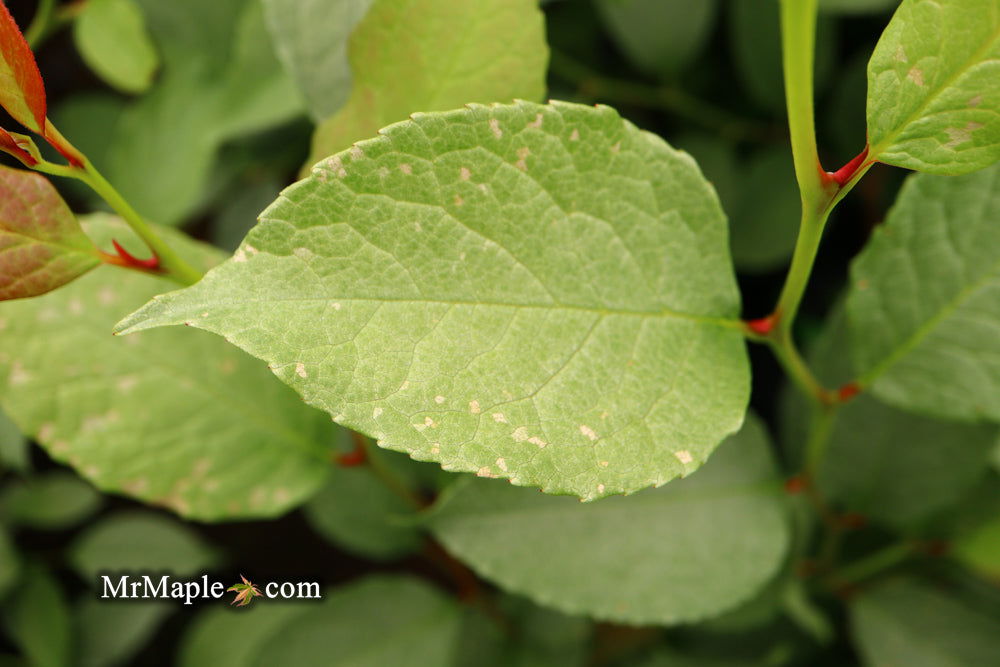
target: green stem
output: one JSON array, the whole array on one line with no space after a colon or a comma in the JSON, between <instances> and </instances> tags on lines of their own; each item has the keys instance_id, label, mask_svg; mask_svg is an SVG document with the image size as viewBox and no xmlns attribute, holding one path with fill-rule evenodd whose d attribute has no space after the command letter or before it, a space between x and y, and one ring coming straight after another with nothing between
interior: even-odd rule
<instances>
[{"instance_id":1,"label":"green stem","mask_svg":"<svg viewBox=\"0 0 1000 667\"><path fill-rule=\"evenodd\" d=\"M40 161L33 169L47 174L77 179L84 182L106 201L146 244L159 260L161 275L185 286L198 282L203 274L194 268L184 260L167 245L137 211L132 207L88 160L84 158L82 167L55 164L47 161ZM51 132L72 149L72 145L61 136L55 128L51 126Z\"/></svg>"},{"instance_id":2,"label":"green stem","mask_svg":"<svg viewBox=\"0 0 1000 667\"><path fill-rule=\"evenodd\" d=\"M825 583L831 586L840 587L857 584L899 564L909 558L916 552L918 545L910 540L891 545L853 562L834 572L824 579Z\"/></svg>"},{"instance_id":3,"label":"green stem","mask_svg":"<svg viewBox=\"0 0 1000 667\"><path fill-rule=\"evenodd\" d=\"M35 14L30 25L24 33L25 38L32 50L36 49L46 37L50 34L55 6L55 0L39 0Z\"/></svg>"},{"instance_id":4,"label":"green stem","mask_svg":"<svg viewBox=\"0 0 1000 667\"><path fill-rule=\"evenodd\" d=\"M826 390L812 372L802 357L789 332L779 327L773 337L765 339L770 346L775 356L787 374L804 393L820 405L826 405L829 400L830 391Z\"/></svg>"},{"instance_id":5,"label":"green stem","mask_svg":"<svg viewBox=\"0 0 1000 667\"><path fill-rule=\"evenodd\" d=\"M766 125L740 117L724 109L692 95L676 87L651 85L604 76L572 58L553 49L550 56L550 68L561 78L577 86L578 94L592 101L602 100L618 104L626 104L667 111L732 140L763 140L773 134L770 128Z\"/></svg>"}]
</instances>

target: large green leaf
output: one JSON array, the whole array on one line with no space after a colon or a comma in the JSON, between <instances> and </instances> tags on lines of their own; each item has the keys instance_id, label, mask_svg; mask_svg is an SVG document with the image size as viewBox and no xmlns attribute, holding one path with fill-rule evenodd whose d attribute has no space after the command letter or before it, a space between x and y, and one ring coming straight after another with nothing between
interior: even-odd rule
<instances>
[{"instance_id":1,"label":"large green leaf","mask_svg":"<svg viewBox=\"0 0 1000 667\"><path fill-rule=\"evenodd\" d=\"M1000 160L1000 44L1000 0L904 0L880 39L869 64L868 129L872 157L888 164L934 173L955 174L974 171Z\"/></svg>"},{"instance_id":2,"label":"large green leaf","mask_svg":"<svg viewBox=\"0 0 1000 667\"><path fill-rule=\"evenodd\" d=\"M847 305L856 367L878 397L900 407L948 418L1000 420L1000 270L1000 165L982 172L956 177L917 175L909 178L889 216L852 267L852 286Z\"/></svg>"},{"instance_id":3,"label":"large green leaf","mask_svg":"<svg viewBox=\"0 0 1000 667\"><path fill-rule=\"evenodd\" d=\"M303 105L297 89L274 55L260 5L256 0L217 0L207 3L196 0L140 0L152 34L163 55L163 73L150 92L124 109L107 148L105 175L139 211L151 219L164 224L178 224L197 209L203 197L220 147L227 141L284 122L298 115Z\"/></svg>"},{"instance_id":4,"label":"large green leaf","mask_svg":"<svg viewBox=\"0 0 1000 667\"><path fill-rule=\"evenodd\" d=\"M165 505L184 515L206 519L279 514L301 501L323 484L332 425L326 416L303 405L293 393L273 379L263 366L215 337L198 332L164 331L130 340L109 335L114 320L168 287L165 280L106 266L61 290L37 299L0 303L0 402L14 421L59 460L68 462L101 490L123 492L152 503ZM123 223L102 215L91 219L86 229L104 245L112 235L140 256L144 252ZM199 267L217 262L218 252L163 229L168 242Z\"/></svg>"},{"instance_id":5,"label":"large green leaf","mask_svg":"<svg viewBox=\"0 0 1000 667\"><path fill-rule=\"evenodd\" d=\"M27 440L15 424L10 419L0 408L0 472L5 468L9 468L19 472L26 472L30 467L30 452Z\"/></svg>"},{"instance_id":6,"label":"large green leaf","mask_svg":"<svg viewBox=\"0 0 1000 667\"><path fill-rule=\"evenodd\" d=\"M341 665L381 667L387 665L449 665L460 627L460 610L453 601L422 581L403 577L372 577L327 593L322 604L286 623L262 648L251 664L263 667L280 664L295 665L299 667Z\"/></svg>"},{"instance_id":7,"label":"large green leaf","mask_svg":"<svg viewBox=\"0 0 1000 667\"><path fill-rule=\"evenodd\" d=\"M134 93L142 92L149 88L159 63L159 58L145 25L142 13L133 0L88 0L74 22L74 37L81 55L90 68L111 85L125 92Z\"/></svg>"},{"instance_id":8,"label":"large green leaf","mask_svg":"<svg viewBox=\"0 0 1000 667\"><path fill-rule=\"evenodd\" d=\"M0 165L0 300L13 299L40 295L62 286L97 266L100 262L96 249L81 229L75 217L49 181L39 174Z\"/></svg>"},{"instance_id":9,"label":"large green leaf","mask_svg":"<svg viewBox=\"0 0 1000 667\"><path fill-rule=\"evenodd\" d=\"M964 604L957 599L924 584L906 581L893 581L866 592L853 600L851 606L851 627L853 636L862 655L870 665L904 665L908 667L943 667L993 665L1000 654L1000 622Z\"/></svg>"},{"instance_id":10,"label":"large green leaf","mask_svg":"<svg viewBox=\"0 0 1000 667\"><path fill-rule=\"evenodd\" d=\"M537 101L544 95L548 52L544 36L544 22L536 0L480 0L476 2L442 2L438 0L377 0L349 39L349 57L354 84L345 107L318 127L309 164L345 149L355 142L373 136L378 130L415 112L444 111L472 102L508 102L517 98Z\"/></svg>"},{"instance_id":11,"label":"large green leaf","mask_svg":"<svg viewBox=\"0 0 1000 667\"><path fill-rule=\"evenodd\" d=\"M331 3L326 0L262 0L268 22L278 55L297 83L314 117L318 120L324 120L340 108L350 96L351 72L347 57L348 38L375 0L343 0Z\"/></svg>"},{"instance_id":12,"label":"large green leaf","mask_svg":"<svg viewBox=\"0 0 1000 667\"><path fill-rule=\"evenodd\" d=\"M486 578L548 606L611 621L639 624L672 624L703 619L729 610L758 592L780 567L789 544L790 532L781 490L762 425L749 420L741 433L728 440L699 473L665 488L584 505L571 499L547 496L493 481L473 480L446 499L430 519L430 528L447 549Z\"/></svg>"},{"instance_id":13,"label":"large green leaf","mask_svg":"<svg viewBox=\"0 0 1000 667\"><path fill-rule=\"evenodd\" d=\"M187 526L172 518L149 512L117 513L91 526L77 538L70 550L70 560L77 573L97 590L101 590L100 575L106 573L157 573L168 572L177 577L193 576L216 564L218 559L216 553L209 547Z\"/></svg>"},{"instance_id":14,"label":"large green leaf","mask_svg":"<svg viewBox=\"0 0 1000 667\"><path fill-rule=\"evenodd\" d=\"M317 165L311 177L285 191L231 259L190 289L163 296L123 321L121 332L184 323L218 333L269 364L276 374L336 421L379 439L379 445L445 466L590 499L660 484L696 469L724 437L739 428L746 407L749 375L738 315L739 299L728 258L725 221L715 196L690 157L624 121L609 107L521 104L420 115Z\"/></svg>"},{"instance_id":15,"label":"large green leaf","mask_svg":"<svg viewBox=\"0 0 1000 667\"><path fill-rule=\"evenodd\" d=\"M693 3L683 0L598 0L595 4L613 38L632 62L648 74L666 77L675 75L699 55L710 37L718 9L717 0L703 0Z\"/></svg>"},{"instance_id":16,"label":"large green leaf","mask_svg":"<svg viewBox=\"0 0 1000 667\"><path fill-rule=\"evenodd\" d=\"M178 667L246 667L254 664L254 660L272 638L284 628L317 607L315 601L286 600L278 604L255 603L247 608L210 606L200 613L189 626L182 640L177 661Z\"/></svg>"}]
</instances>

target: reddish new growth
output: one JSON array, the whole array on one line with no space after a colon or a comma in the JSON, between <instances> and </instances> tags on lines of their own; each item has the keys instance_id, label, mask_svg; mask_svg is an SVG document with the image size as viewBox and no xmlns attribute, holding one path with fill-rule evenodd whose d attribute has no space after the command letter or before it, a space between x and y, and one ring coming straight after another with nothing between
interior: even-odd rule
<instances>
[{"instance_id":1,"label":"reddish new growth","mask_svg":"<svg viewBox=\"0 0 1000 667\"><path fill-rule=\"evenodd\" d=\"M47 119L47 104L44 83L31 49L3 1L0 0L0 71L13 80L13 86L6 84L0 88L0 105L18 122L27 128L41 135L75 167L83 167L84 157L55 130ZM8 151L27 165L32 166L17 152ZM0 148L7 151L7 145L4 141Z\"/></svg>"},{"instance_id":2,"label":"reddish new growth","mask_svg":"<svg viewBox=\"0 0 1000 667\"><path fill-rule=\"evenodd\" d=\"M863 151L841 168L835 172L828 172L827 177L836 183L840 187L845 186L865 163L869 152L869 146L866 145Z\"/></svg>"},{"instance_id":3,"label":"reddish new growth","mask_svg":"<svg viewBox=\"0 0 1000 667\"><path fill-rule=\"evenodd\" d=\"M362 465L365 463L367 458L364 449L354 449L352 451L335 455L335 460L337 464L343 467L354 467Z\"/></svg>"},{"instance_id":4,"label":"reddish new growth","mask_svg":"<svg viewBox=\"0 0 1000 667\"><path fill-rule=\"evenodd\" d=\"M762 336L766 336L773 330L778 319L777 314L772 314L765 317L745 321L747 328L752 332Z\"/></svg>"},{"instance_id":5,"label":"reddish new growth","mask_svg":"<svg viewBox=\"0 0 1000 667\"><path fill-rule=\"evenodd\" d=\"M0 128L0 150L5 152L20 160L25 166L32 167L39 163L28 151L24 149L15 136Z\"/></svg>"},{"instance_id":6,"label":"reddish new growth","mask_svg":"<svg viewBox=\"0 0 1000 667\"><path fill-rule=\"evenodd\" d=\"M159 257L155 254L149 259L142 260L135 257L115 240L111 240L117 254L102 253L102 258L105 263L141 270L148 272L159 273L161 269Z\"/></svg>"},{"instance_id":7,"label":"reddish new growth","mask_svg":"<svg viewBox=\"0 0 1000 667\"><path fill-rule=\"evenodd\" d=\"M860 393L861 389L857 383L851 382L840 387L837 391L837 398L838 402L846 402L850 400Z\"/></svg>"},{"instance_id":8,"label":"reddish new growth","mask_svg":"<svg viewBox=\"0 0 1000 667\"><path fill-rule=\"evenodd\" d=\"M784 486L786 492L791 495L795 495L800 493L805 490L807 483L806 479L802 475L797 475L787 479Z\"/></svg>"}]
</instances>

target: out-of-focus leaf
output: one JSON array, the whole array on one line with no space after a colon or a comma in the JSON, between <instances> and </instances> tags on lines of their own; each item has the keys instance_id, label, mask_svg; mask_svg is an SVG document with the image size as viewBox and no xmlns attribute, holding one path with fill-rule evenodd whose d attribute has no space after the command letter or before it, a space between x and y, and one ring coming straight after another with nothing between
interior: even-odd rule
<instances>
[{"instance_id":1,"label":"out-of-focus leaf","mask_svg":"<svg viewBox=\"0 0 1000 667\"><path fill-rule=\"evenodd\" d=\"M904 665L908 667L939 667L993 665L1000 654L1000 621L971 608L955 598L924 584L903 580L886 583L853 598L850 605L850 622L852 635L861 654L869 665Z\"/></svg>"},{"instance_id":2,"label":"out-of-focus leaf","mask_svg":"<svg viewBox=\"0 0 1000 667\"><path fill-rule=\"evenodd\" d=\"M22 653L34 667L70 667L73 663L73 635L71 614L63 593L51 575L40 568L32 567L27 569L13 594L5 600L2 609L9 635L19 647Z\"/></svg>"},{"instance_id":3,"label":"out-of-focus leaf","mask_svg":"<svg viewBox=\"0 0 1000 667\"><path fill-rule=\"evenodd\" d=\"M969 420L1000 420L1000 275L1000 164L979 172L956 177L922 174L909 177L887 219L852 265L852 284L847 304L855 367L877 397L897 407L943 418Z\"/></svg>"},{"instance_id":4,"label":"out-of-focus leaf","mask_svg":"<svg viewBox=\"0 0 1000 667\"><path fill-rule=\"evenodd\" d=\"M22 568L21 559L5 528L0 525L0 600L2 600L6 594L17 581Z\"/></svg>"},{"instance_id":5,"label":"out-of-focus leaf","mask_svg":"<svg viewBox=\"0 0 1000 667\"><path fill-rule=\"evenodd\" d=\"M253 664L268 643L286 626L296 623L302 617L315 609L317 603L289 600L276 604L260 603L246 608L220 607L211 607L200 613L190 625L181 642L178 660L179 667L246 667ZM280 664L291 664L282 660Z\"/></svg>"},{"instance_id":6,"label":"out-of-focus leaf","mask_svg":"<svg viewBox=\"0 0 1000 667\"><path fill-rule=\"evenodd\" d=\"M732 208L727 210L730 220L730 243L733 259L739 271L750 273L762 273L777 268L790 258L797 239L801 207L790 150L786 145L762 150L750 157L740 168L741 177L738 182L738 195Z\"/></svg>"},{"instance_id":7,"label":"out-of-focus leaf","mask_svg":"<svg viewBox=\"0 0 1000 667\"><path fill-rule=\"evenodd\" d=\"M177 520L147 511L120 513L110 516L87 528L75 541L70 549L70 562L79 575L92 586L99 589L98 575L106 573L156 573L169 572L172 576L183 577L195 575L217 564L218 556L195 532Z\"/></svg>"},{"instance_id":8,"label":"out-of-focus leaf","mask_svg":"<svg viewBox=\"0 0 1000 667\"><path fill-rule=\"evenodd\" d=\"M734 64L746 91L758 107L783 115L785 101L782 71L780 27L778 7L778 0L729 0L729 35ZM817 24L814 83L817 92L821 92L829 80L835 64L835 52L836 40L835 25L831 20L821 16Z\"/></svg>"},{"instance_id":9,"label":"out-of-focus leaf","mask_svg":"<svg viewBox=\"0 0 1000 667\"><path fill-rule=\"evenodd\" d=\"M0 472L5 468L9 468L18 472L26 472L30 466L30 452L28 442L20 430L10 419L0 407Z\"/></svg>"},{"instance_id":10,"label":"out-of-focus leaf","mask_svg":"<svg viewBox=\"0 0 1000 667\"><path fill-rule=\"evenodd\" d=\"M460 626L460 610L454 601L422 581L409 577L371 577L327 593L322 603L295 617L278 630L249 664L261 667L284 664L300 667L343 665L358 667L382 667L388 665L448 665L453 654Z\"/></svg>"},{"instance_id":11,"label":"out-of-focus leaf","mask_svg":"<svg viewBox=\"0 0 1000 667\"><path fill-rule=\"evenodd\" d=\"M133 0L87 0L74 22L74 37L78 48L84 60L92 70L113 87L128 93L141 93L150 86L159 63L159 58L145 25L143 14Z\"/></svg>"},{"instance_id":12,"label":"out-of-focus leaf","mask_svg":"<svg viewBox=\"0 0 1000 667\"><path fill-rule=\"evenodd\" d=\"M332 542L352 552L378 560L397 558L420 549L423 540L421 531L414 521L415 508L391 490L374 473L370 464L350 467L333 466L327 485L303 507L305 513L314 529ZM420 465L399 454L379 451L372 454L387 457L400 457L410 466Z\"/></svg>"},{"instance_id":13,"label":"out-of-focus leaf","mask_svg":"<svg viewBox=\"0 0 1000 667\"><path fill-rule=\"evenodd\" d=\"M885 12L897 6L901 0L819 0L819 6L820 10L840 14L871 14Z\"/></svg>"},{"instance_id":14,"label":"out-of-focus leaf","mask_svg":"<svg viewBox=\"0 0 1000 667\"><path fill-rule=\"evenodd\" d=\"M71 473L63 471L53 471L9 483L0 489L0 516L9 523L38 529L59 530L71 527L81 522L96 512L102 502L100 494L90 485Z\"/></svg>"},{"instance_id":15,"label":"out-of-focus leaf","mask_svg":"<svg viewBox=\"0 0 1000 667\"><path fill-rule=\"evenodd\" d=\"M474 102L509 102L514 99L537 100L544 95L548 50L545 42L543 18L535 0L481 0L477 2L441 2L437 0L377 0L350 37L349 56L353 78L352 93L343 108L317 128L308 165L348 148L355 142L374 136L378 130L417 112L443 111Z\"/></svg>"},{"instance_id":16,"label":"out-of-focus leaf","mask_svg":"<svg viewBox=\"0 0 1000 667\"><path fill-rule=\"evenodd\" d=\"M99 489L124 493L202 519L274 515L288 510L315 492L325 479L330 440L336 429L325 415L308 407L257 362L215 337L190 331L166 331L132 341L109 335L113 321L166 288L166 280L106 266L71 285L42 298L0 303L0 399L11 418L57 459L68 463ZM86 223L91 236L106 245L112 236L137 253L145 252L124 223L109 216L92 216ZM169 229L159 230L170 245L195 266L206 267L216 262L221 253Z\"/></svg>"},{"instance_id":17,"label":"out-of-focus leaf","mask_svg":"<svg viewBox=\"0 0 1000 667\"><path fill-rule=\"evenodd\" d=\"M278 56L291 73L306 100L312 114L318 122L326 119L339 109L349 98L351 84L351 73L347 55L348 37L368 11L374 0L342 0L332 3L325 0L263 0L266 15Z\"/></svg>"},{"instance_id":18,"label":"out-of-focus leaf","mask_svg":"<svg viewBox=\"0 0 1000 667\"><path fill-rule=\"evenodd\" d=\"M0 166L0 301L40 295L67 284L101 263L96 249L81 228L76 218L45 176L31 172Z\"/></svg>"},{"instance_id":19,"label":"out-of-focus leaf","mask_svg":"<svg viewBox=\"0 0 1000 667\"><path fill-rule=\"evenodd\" d=\"M996 0L904 0L879 40L869 64L867 121L871 158L900 167L941 174L961 174L984 168L1000 160L1000 84L1000 3Z\"/></svg>"},{"instance_id":20,"label":"out-of-focus leaf","mask_svg":"<svg viewBox=\"0 0 1000 667\"><path fill-rule=\"evenodd\" d=\"M219 148L227 141L290 120L302 110L302 98L274 55L260 3L255 0L217 0L207 3L196 0L141 0L150 30L163 55L163 74L149 92L125 109L108 148L106 176L139 211L156 222L174 225L184 220L200 206Z\"/></svg>"},{"instance_id":21,"label":"out-of-focus leaf","mask_svg":"<svg viewBox=\"0 0 1000 667\"><path fill-rule=\"evenodd\" d=\"M614 40L636 66L647 73L655 76L668 77L676 75L698 56L705 47L714 25L718 7L717 0L700 0L696 2L685 0L597 0L596 6Z\"/></svg>"},{"instance_id":22,"label":"out-of-focus leaf","mask_svg":"<svg viewBox=\"0 0 1000 667\"><path fill-rule=\"evenodd\" d=\"M85 597L75 609L75 617L79 644L76 649L77 665L81 667L108 667L124 664L145 645L153 635L164 618L172 612L171 602L156 600L139 600L124 602L117 600L103 600Z\"/></svg>"},{"instance_id":23,"label":"out-of-focus leaf","mask_svg":"<svg viewBox=\"0 0 1000 667\"><path fill-rule=\"evenodd\" d=\"M749 387L745 342L736 319L739 300L728 256L725 221L715 196L690 157L628 123L610 108L522 102L420 115L317 165L312 176L284 191L234 256L195 285L151 302L118 325L122 333L181 323L215 332L268 363L278 376L334 419L416 459L440 462L446 469L512 479L517 484L592 499L658 485L695 470L742 421Z\"/></svg>"},{"instance_id":24,"label":"out-of-focus leaf","mask_svg":"<svg viewBox=\"0 0 1000 667\"><path fill-rule=\"evenodd\" d=\"M789 545L789 525L763 427L755 420L748 420L742 431L725 442L698 473L659 489L583 505L570 498L548 496L494 481L470 480L430 516L430 528L450 552L488 579L507 589L566 612L635 624L671 624L704 619L731 609L759 591L778 569Z\"/></svg>"}]
</instances>

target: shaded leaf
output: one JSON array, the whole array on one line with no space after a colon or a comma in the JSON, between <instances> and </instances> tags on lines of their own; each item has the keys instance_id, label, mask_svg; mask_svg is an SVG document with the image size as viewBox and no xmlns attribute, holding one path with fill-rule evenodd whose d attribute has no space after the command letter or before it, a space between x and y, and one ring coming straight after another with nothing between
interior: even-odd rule
<instances>
[{"instance_id":1,"label":"shaded leaf","mask_svg":"<svg viewBox=\"0 0 1000 667\"><path fill-rule=\"evenodd\" d=\"M2 609L6 622L5 626L8 633L23 654L34 667L69 667L72 663L72 632L70 611L63 593L54 579L49 573L37 567L31 567L26 571L13 595L5 601Z\"/></svg>"},{"instance_id":2,"label":"shaded leaf","mask_svg":"<svg viewBox=\"0 0 1000 667\"><path fill-rule=\"evenodd\" d=\"M725 221L714 194L690 158L624 121L610 108L523 103L419 116L318 165L310 178L287 189L233 257L192 288L165 295L120 323L120 332L183 323L215 332L268 363L278 376L339 422L376 438L381 446L442 463L445 469L474 472L589 499L643 488L695 470L725 436L739 428L746 407L749 373L738 314L739 300L727 254Z\"/></svg>"},{"instance_id":3,"label":"shaded leaf","mask_svg":"<svg viewBox=\"0 0 1000 667\"><path fill-rule=\"evenodd\" d=\"M957 599L923 584L906 581L892 581L857 596L851 603L851 628L857 647L869 665L905 665L909 667L950 667L956 665L990 665L1000 653L1000 622L967 606Z\"/></svg>"},{"instance_id":4,"label":"shaded leaf","mask_svg":"<svg viewBox=\"0 0 1000 667\"><path fill-rule=\"evenodd\" d=\"M48 180L39 174L0 166L0 300L13 299L41 295L66 284L100 264L97 252L68 207Z\"/></svg>"},{"instance_id":5,"label":"shaded leaf","mask_svg":"<svg viewBox=\"0 0 1000 667\"><path fill-rule=\"evenodd\" d=\"M460 610L452 600L422 581L409 577L371 577L327 593L321 605L313 605L310 610L287 623L267 642L251 664L263 667L279 664L295 665L299 667L342 665L381 667L387 665L447 665L452 655L460 626Z\"/></svg>"},{"instance_id":6,"label":"shaded leaf","mask_svg":"<svg viewBox=\"0 0 1000 667\"><path fill-rule=\"evenodd\" d=\"M255 0L217 0L207 4L198 0L140 0L151 32L163 55L163 73L148 93L128 106L122 114L107 150L105 175L143 215L159 223L176 225L192 214L202 202L220 147L226 142L295 118L303 106L296 88L274 55L260 3Z\"/></svg>"},{"instance_id":7,"label":"shaded leaf","mask_svg":"<svg viewBox=\"0 0 1000 667\"><path fill-rule=\"evenodd\" d=\"M21 572L22 566L20 557L6 529L0 525L0 600L2 600L6 594L17 581Z\"/></svg>"},{"instance_id":8,"label":"shaded leaf","mask_svg":"<svg viewBox=\"0 0 1000 667\"><path fill-rule=\"evenodd\" d=\"M279 58L292 75L306 100L313 117L319 121L326 119L339 109L348 99L351 86L351 73L347 55L348 38L369 9L374 0L348 0L332 3L322 0L263 0L266 16Z\"/></svg>"},{"instance_id":9,"label":"shaded leaf","mask_svg":"<svg viewBox=\"0 0 1000 667\"><path fill-rule=\"evenodd\" d=\"M156 332L133 341L109 335L112 322L167 287L163 279L105 266L67 288L39 299L0 303L0 402L14 421L59 460L67 462L99 489L124 493L200 519L246 516L271 516L286 511L312 494L325 480L329 441L334 430L328 417L303 405L295 394L273 378L262 365L211 335L176 330ZM124 224L108 216L94 216L87 223L88 231L104 245L115 237L135 253L142 247ZM161 228L165 240L195 266L204 267L218 261L218 251Z\"/></svg>"},{"instance_id":10,"label":"shaded leaf","mask_svg":"<svg viewBox=\"0 0 1000 667\"><path fill-rule=\"evenodd\" d=\"M785 100L782 70L779 6L778 0L729 0L729 37L735 68L746 91L757 106L779 114L785 114ZM817 92L821 92L829 80L835 63L835 27L832 21L820 15L817 25L814 82Z\"/></svg>"},{"instance_id":11,"label":"shaded leaf","mask_svg":"<svg viewBox=\"0 0 1000 667\"><path fill-rule=\"evenodd\" d=\"M693 3L682 0L597 0L596 6L614 40L637 67L648 74L664 77L675 76L698 56L705 47L716 19L718 7L716 0L703 0Z\"/></svg>"},{"instance_id":12,"label":"shaded leaf","mask_svg":"<svg viewBox=\"0 0 1000 667\"><path fill-rule=\"evenodd\" d=\"M88 527L75 541L70 549L70 562L79 575L90 585L101 591L98 575L122 573L169 573L173 576L181 578L192 576L212 567L218 563L217 554L192 530L178 521L162 515L146 511L118 513Z\"/></svg>"},{"instance_id":13,"label":"shaded leaf","mask_svg":"<svg viewBox=\"0 0 1000 667\"><path fill-rule=\"evenodd\" d=\"M161 623L172 610L171 603L158 600L140 600L124 603L118 600L103 600L85 597L75 609L75 617L79 638L79 645L76 650L77 664L81 667L107 667L124 664L144 647L154 634Z\"/></svg>"},{"instance_id":14,"label":"shaded leaf","mask_svg":"<svg viewBox=\"0 0 1000 667\"><path fill-rule=\"evenodd\" d=\"M820 10L832 13L845 14L871 14L883 12L896 7L900 2L900 0L819 0L819 6Z\"/></svg>"},{"instance_id":15,"label":"shaded leaf","mask_svg":"<svg viewBox=\"0 0 1000 667\"><path fill-rule=\"evenodd\" d=\"M354 81L349 99L340 111L317 127L309 164L348 148L352 143L375 135L380 128L405 119L414 112L444 111L472 102L508 102L514 99L539 100L544 94L548 50L545 42L543 18L535 0L481 0L477 2L441 2L437 0L377 0L352 34L349 43L349 59Z\"/></svg>"},{"instance_id":16,"label":"shaded leaf","mask_svg":"<svg viewBox=\"0 0 1000 667\"><path fill-rule=\"evenodd\" d=\"M1000 87L996 83L1000 75L1000 3L996 0L904 0L878 42L868 67L868 102L867 119L872 158L886 163L917 170L946 174L966 173L988 166L1000 159Z\"/></svg>"},{"instance_id":17,"label":"shaded leaf","mask_svg":"<svg viewBox=\"0 0 1000 667\"><path fill-rule=\"evenodd\" d=\"M0 517L12 524L47 530L59 530L71 527L81 522L97 511L103 500L94 488L71 473L63 471L53 471L9 483L0 490Z\"/></svg>"},{"instance_id":18,"label":"shaded leaf","mask_svg":"<svg viewBox=\"0 0 1000 667\"><path fill-rule=\"evenodd\" d=\"M369 465L346 467L335 465L331 471L329 481L302 509L313 528L330 541L353 553L379 560L397 558L418 550L423 542L421 530L415 523L415 508L388 488L372 471ZM407 459L407 464L417 465ZM386 452L391 456L401 455Z\"/></svg>"},{"instance_id":19,"label":"shaded leaf","mask_svg":"<svg viewBox=\"0 0 1000 667\"><path fill-rule=\"evenodd\" d=\"M887 219L851 267L852 285L847 304L856 367L876 395L892 405L941 417L966 420L985 419L1000 420L1000 289L1000 209L1000 165L978 173L957 177L918 175L909 177Z\"/></svg>"},{"instance_id":20,"label":"shaded leaf","mask_svg":"<svg viewBox=\"0 0 1000 667\"><path fill-rule=\"evenodd\" d=\"M275 604L255 605L245 610L226 606L208 608L201 612L189 626L182 640L177 663L180 667L243 667L254 664L254 660L264 648L285 626L290 625L316 607L315 601L306 602L291 600Z\"/></svg>"},{"instance_id":21,"label":"shaded leaf","mask_svg":"<svg viewBox=\"0 0 1000 667\"><path fill-rule=\"evenodd\" d=\"M149 88L159 63L159 58L145 25L143 14L133 0L88 0L74 22L74 36L78 49L87 65L111 86L128 93L140 93Z\"/></svg>"},{"instance_id":22,"label":"shaded leaf","mask_svg":"<svg viewBox=\"0 0 1000 667\"><path fill-rule=\"evenodd\" d=\"M546 496L497 482L475 480L461 488L430 516L430 528L445 547L480 574L502 587L568 613L584 614L600 619L635 624L671 624L694 621L717 615L752 597L779 570L791 538L784 503L762 425L750 419L739 434L729 439L698 474L660 489L583 505L572 499Z\"/></svg>"},{"instance_id":23,"label":"shaded leaf","mask_svg":"<svg viewBox=\"0 0 1000 667\"><path fill-rule=\"evenodd\" d=\"M23 473L30 469L30 459L29 444L20 430L0 408L0 470L7 468Z\"/></svg>"}]
</instances>

